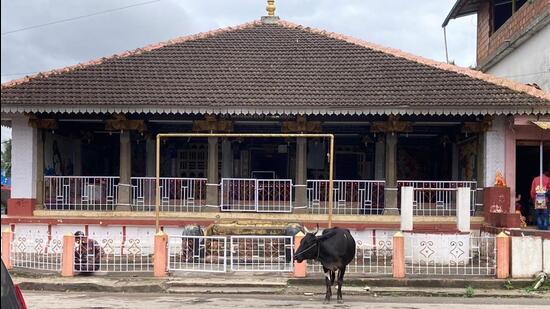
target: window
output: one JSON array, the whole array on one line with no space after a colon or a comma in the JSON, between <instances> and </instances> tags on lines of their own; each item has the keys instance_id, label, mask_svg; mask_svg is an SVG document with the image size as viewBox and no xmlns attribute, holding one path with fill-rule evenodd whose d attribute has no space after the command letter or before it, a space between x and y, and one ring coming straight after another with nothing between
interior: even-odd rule
<instances>
[{"instance_id":1,"label":"window","mask_svg":"<svg viewBox=\"0 0 550 309\"><path fill-rule=\"evenodd\" d=\"M496 32L507 20L525 4L529 0L493 0L493 32Z\"/></svg>"}]
</instances>

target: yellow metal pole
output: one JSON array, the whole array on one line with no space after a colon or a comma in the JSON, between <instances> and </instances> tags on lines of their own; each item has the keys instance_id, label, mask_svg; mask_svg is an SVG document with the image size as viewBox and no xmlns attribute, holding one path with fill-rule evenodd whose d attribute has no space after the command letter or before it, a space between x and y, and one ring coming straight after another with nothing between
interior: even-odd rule
<instances>
[{"instance_id":1,"label":"yellow metal pole","mask_svg":"<svg viewBox=\"0 0 550 309\"><path fill-rule=\"evenodd\" d=\"M155 201L156 223L156 228L157 234L160 230L160 225L159 221L160 211L160 143L162 138L194 137L258 137L275 138L280 137L284 138L293 137L316 138L330 138L329 161L329 185L328 218L328 228L332 227L333 207L333 180L334 148L334 140L335 138L333 134L313 134L291 133L159 133L156 138L156 196Z\"/></svg>"},{"instance_id":2,"label":"yellow metal pole","mask_svg":"<svg viewBox=\"0 0 550 309\"><path fill-rule=\"evenodd\" d=\"M156 138L156 170L155 191L156 191L155 196L155 204L156 226L156 233L160 233L160 224L159 220L160 212L160 148L161 136L159 133Z\"/></svg>"},{"instance_id":3,"label":"yellow metal pole","mask_svg":"<svg viewBox=\"0 0 550 309\"><path fill-rule=\"evenodd\" d=\"M330 138L334 136L333 134L311 134L289 133L162 133L157 136L169 138L172 137L273 137L293 137L326 138Z\"/></svg>"},{"instance_id":4,"label":"yellow metal pole","mask_svg":"<svg viewBox=\"0 0 550 309\"><path fill-rule=\"evenodd\" d=\"M334 135L331 134L330 139L329 160L329 187L328 200L329 198L328 205L328 227L330 228L332 227L333 211L333 175L334 153Z\"/></svg>"}]
</instances>

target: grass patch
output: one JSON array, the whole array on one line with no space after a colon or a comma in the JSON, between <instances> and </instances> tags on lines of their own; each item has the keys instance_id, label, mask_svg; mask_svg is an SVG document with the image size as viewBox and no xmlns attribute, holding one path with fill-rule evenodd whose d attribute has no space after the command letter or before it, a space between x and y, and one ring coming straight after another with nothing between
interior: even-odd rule
<instances>
[{"instance_id":1,"label":"grass patch","mask_svg":"<svg viewBox=\"0 0 550 309\"><path fill-rule=\"evenodd\" d=\"M473 287L469 286L465 289L465 296L469 298L473 297L475 294L475 289Z\"/></svg>"}]
</instances>

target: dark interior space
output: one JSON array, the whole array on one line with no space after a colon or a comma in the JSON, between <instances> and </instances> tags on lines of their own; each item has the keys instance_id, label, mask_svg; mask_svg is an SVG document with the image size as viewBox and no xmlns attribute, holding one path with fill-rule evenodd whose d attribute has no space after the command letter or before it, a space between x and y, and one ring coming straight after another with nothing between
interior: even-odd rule
<instances>
[{"instance_id":1,"label":"dark interior space","mask_svg":"<svg viewBox=\"0 0 550 309\"><path fill-rule=\"evenodd\" d=\"M99 133L95 133L92 138L83 141L82 146L82 176L108 176L119 175L119 159L120 138L119 134Z\"/></svg>"},{"instance_id":2,"label":"dark interior space","mask_svg":"<svg viewBox=\"0 0 550 309\"><path fill-rule=\"evenodd\" d=\"M534 224L533 217L533 205L530 196L530 191L533 178L539 175L539 166L540 150L538 142L524 142L518 141L516 149L516 195L521 195L522 214L526 217L528 224ZM543 152L543 167L549 168L550 162L550 143L544 143Z\"/></svg>"},{"instance_id":3,"label":"dark interior space","mask_svg":"<svg viewBox=\"0 0 550 309\"><path fill-rule=\"evenodd\" d=\"M442 180L447 181L452 179L452 144L440 135L414 135L410 134L409 136L400 136L397 147L397 178L401 180Z\"/></svg>"},{"instance_id":4,"label":"dark interior space","mask_svg":"<svg viewBox=\"0 0 550 309\"><path fill-rule=\"evenodd\" d=\"M497 31L507 20L525 4L528 0L493 0L493 18L494 26L493 31Z\"/></svg>"}]
</instances>

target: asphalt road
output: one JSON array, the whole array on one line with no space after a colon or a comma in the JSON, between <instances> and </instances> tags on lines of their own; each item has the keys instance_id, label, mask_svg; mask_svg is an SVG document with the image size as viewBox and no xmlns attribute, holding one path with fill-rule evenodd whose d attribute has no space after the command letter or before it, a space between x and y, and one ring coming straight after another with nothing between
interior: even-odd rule
<instances>
[{"instance_id":1,"label":"asphalt road","mask_svg":"<svg viewBox=\"0 0 550 309\"><path fill-rule=\"evenodd\" d=\"M139 309L168 308L273 308L309 308L313 309L328 308L376 308L405 309L443 308L448 309L483 308L493 308L497 309L514 308L526 309L531 308L548 308L550 304L550 298L540 299L471 298L421 297L396 297L344 296L346 303L337 305L334 299L332 304L322 305L323 295L305 296L273 295L231 295L209 294L204 295L172 294L116 293L70 292L64 293L44 291L23 291L26 302L29 308L67 308L71 309L82 308L135 308Z\"/></svg>"}]
</instances>

